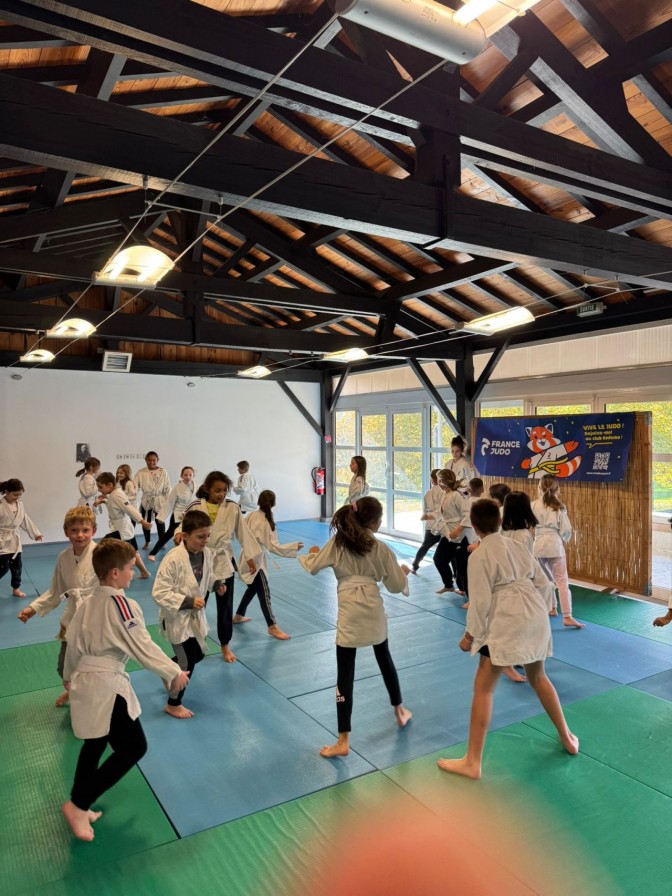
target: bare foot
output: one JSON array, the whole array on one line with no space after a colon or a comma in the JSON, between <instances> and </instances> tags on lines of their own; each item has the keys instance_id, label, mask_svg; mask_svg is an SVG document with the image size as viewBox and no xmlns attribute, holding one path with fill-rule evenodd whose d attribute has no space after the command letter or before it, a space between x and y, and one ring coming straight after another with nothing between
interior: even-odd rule
<instances>
[{"instance_id":1,"label":"bare foot","mask_svg":"<svg viewBox=\"0 0 672 896\"><path fill-rule=\"evenodd\" d=\"M245 623L251 621L251 617L248 617L237 614L234 614L232 619L233 624L238 624Z\"/></svg>"},{"instance_id":2,"label":"bare foot","mask_svg":"<svg viewBox=\"0 0 672 896\"><path fill-rule=\"evenodd\" d=\"M554 608L549 611L549 616L553 617L557 617L558 613L556 608Z\"/></svg>"},{"instance_id":3,"label":"bare foot","mask_svg":"<svg viewBox=\"0 0 672 896\"><path fill-rule=\"evenodd\" d=\"M574 755L578 754L579 750L579 740L573 733L569 732L566 738L561 737L561 741L565 749L569 754Z\"/></svg>"},{"instance_id":4,"label":"bare foot","mask_svg":"<svg viewBox=\"0 0 672 896\"><path fill-rule=\"evenodd\" d=\"M419 574L417 569L413 568L411 570L411 574L416 575L418 575Z\"/></svg>"},{"instance_id":5,"label":"bare foot","mask_svg":"<svg viewBox=\"0 0 672 896\"><path fill-rule=\"evenodd\" d=\"M287 640L291 639L291 636L283 632L276 624L272 626L268 627L268 633L273 637L280 640Z\"/></svg>"},{"instance_id":6,"label":"bare foot","mask_svg":"<svg viewBox=\"0 0 672 896\"><path fill-rule=\"evenodd\" d=\"M347 756L349 753L349 739L343 739L339 736L338 742L330 746L325 746L321 748L320 755L324 757L329 758L340 756Z\"/></svg>"},{"instance_id":7,"label":"bare foot","mask_svg":"<svg viewBox=\"0 0 672 896\"><path fill-rule=\"evenodd\" d=\"M22 599L26 598L27 594L18 589L19 588L11 590L14 597Z\"/></svg>"},{"instance_id":8,"label":"bare foot","mask_svg":"<svg viewBox=\"0 0 672 896\"><path fill-rule=\"evenodd\" d=\"M468 758L464 757L460 759L439 759L436 764L444 771L456 774L473 779L480 779L481 775L481 768L480 764L474 764L466 759Z\"/></svg>"},{"instance_id":9,"label":"bare foot","mask_svg":"<svg viewBox=\"0 0 672 896\"><path fill-rule=\"evenodd\" d=\"M156 562L156 556L150 554L147 559L152 562Z\"/></svg>"},{"instance_id":10,"label":"bare foot","mask_svg":"<svg viewBox=\"0 0 672 896\"><path fill-rule=\"evenodd\" d=\"M88 810L82 810L75 806L71 801L66 801L61 808L63 814L71 828L74 835L78 839L91 842L94 838L94 832L91 826L91 821Z\"/></svg>"},{"instance_id":11,"label":"bare foot","mask_svg":"<svg viewBox=\"0 0 672 896\"><path fill-rule=\"evenodd\" d=\"M141 579L148 579L151 577L150 573L146 570L140 574L139 577Z\"/></svg>"},{"instance_id":12,"label":"bare foot","mask_svg":"<svg viewBox=\"0 0 672 896\"><path fill-rule=\"evenodd\" d=\"M455 587L452 586L448 587L441 587L443 588L437 590L436 592L437 594L441 594L450 592L454 592L454 588Z\"/></svg>"},{"instance_id":13,"label":"bare foot","mask_svg":"<svg viewBox=\"0 0 672 896\"><path fill-rule=\"evenodd\" d=\"M177 706L173 706L167 703L163 710L168 714L176 718L184 719L193 717L194 713L181 705Z\"/></svg>"},{"instance_id":14,"label":"bare foot","mask_svg":"<svg viewBox=\"0 0 672 896\"><path fill-rule=\"evenodd\" d=\"M59 695L55 701L55 707L62 707L68 705L69 701L69 691L64 691Z\"/></svg>"},{"instance_id":15,"label":"bare foot","mask_svg":"<svg viewBox=\"0 0 672 896\"><path fill-rule=\"evenodd\" d=\"M238 660L236 656L227 645L222 645L221 650L224 661L228 663L232 663Z\"/></svg>"},{"instance_id":16,"label":"bare foot","mask_svg":"<svg viewBox=\"0 0 672 896\"><path fill-rule=\"evenodd\" d=\"M506 666L503 671L504 675L514 682L526 682L527 680L526 676L520 674L511 666Z\"/></svg>"},{"instance_id":17,"label":"bare foot","mask_svg":"<svg viewBox=\"0 0 672 896\"><path fill-rule=\"evenodd\" d=\"M94 823L103 815L102 811L95 811L89 810L88 815L90 823Z\"/></svg>"},{"instance_id":18,"label":"bare foot","mask_svg":"<svg viewBox=\"0 0 672 896\"><path fill-rule=\"evenodd\" d=\"M468 610L470 606L470 602L468 601L465 602L465 603L461 605L461 608L467 610Z\"/></svg>"},{"instance_id":19,"label":"bare foot","mask_svg":"<svg viewBox=\"0 0 672 896\"><path fill-rule=\"evenodd\" d=\"M402 705L394 707L394 711L398 726L404 728L412 718L412 712L407 709Z\"/></svg>"},{"instance_id":20,"label":"bare foot","mask_svg":"<svg viewBox=\"0 0 672 896\"><path fill-rule=\"evenodd\" d=\"M568 616L563 616L563 625L568 627L572 627L580 629L586 626L582 623L581 623L574 619L571 615L566 615Z\"/></svg>"},{"instance_id":21,"label":"bare foot","mask_svg":"<svg viewBox=\"0 0 672 896\"><path fill-rule=\"evenodd\" d=\"M454 590L457 595L464 596L466 595L466 592L463 590L458 588Z\"/></svg>"},{"instance_id":22,"label":"bare foot","mask_svg":"<svg viewBox=\"0 0 672 896\"><path fill-rule=\"evenodd\" d=\"M142 546L142 550L144 551L148 551L150 548L150 547L149 543L147 543Z\"/></svg>"}]
</instances>

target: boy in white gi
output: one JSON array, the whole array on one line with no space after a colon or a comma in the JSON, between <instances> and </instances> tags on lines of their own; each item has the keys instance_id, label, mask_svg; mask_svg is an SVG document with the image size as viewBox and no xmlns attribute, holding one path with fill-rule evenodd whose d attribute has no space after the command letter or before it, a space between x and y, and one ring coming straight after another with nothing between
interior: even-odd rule
<instances>
[{"instance_id":1,"label":"boy in white gi","mask_svg":"<svg viewBox=\"0 0 672 896\"><path fill-rule=\"evenodd\" d=\"M247 512L256 510L259 492L258 486L255 478L249 471L250 466L248 462L244 460L237 463L237 468L239 475L237 482L233 489L234 493L240 496L239 498L240 508L243 514Z\"/></svg>"},{"instance_id":2,"label":"boy in white gi","mask_svg":"<svg viewBox=\"0 0 672 896\"><path fill-rule=\"evenodd\" d=\"M96 531L96 516L89 506L82 505L69 509L65 516L63 528L66 536L70 542L70 546L59 555L52 577L50 588L18 614L18 619L25 623L36 615L44 616L59 606L63 606L58 637L61 643L57 664L58 673L62 680L66 648L66 629L81 599L89 595L98 586L98 579L92 566L92 554L96 545L92 540ZM59 707L68 704L69 695L66 689L55 701L55 705Z\"/></svg>"},{"instance_id":3,"label":"boy in white gi","mask_svg":"<svg viewBox=\"0 0 672 896\"><path fill-rule=\"evenodd\" d=\"M202 660L207 652L206 636L208 631L208 624L205 614L206 596L213 587L221 597L227 589L224 581L216 581L213 566L213 554L206 546L212 530L209 515L201 510L193 510L186 513L181 521L182 533L181 543L165 556L158 569L152 592L154 599L159 606L159 624L162 632L171 644L175 653L173 660L191 676L196 664ZM177 718L192 718L194 713L182 705L183 690L174 696L170 694L164 711Z\"/></svg>"},{"instance_id":4,"label":"boy in white gi","mask_svg":"<svg viewBox=\"0 0 672 896\"><path fill-rule=\"evenodd\" d=\"M140 606L123 594L133 578L135 552L131 546L120 540L105 539L94 550L92 560L100 584L88 598L81 602L69 626L64 674L70 694L72 728L76 736L85 740L80 753L70 799L62 805L62 811L76 837L90 842L95 837L91 826L102 814L89 808L102 794L120 780L146 752L147 745L139 717L141 709L124 666L132 658L161 677L172 693L185 688L189 677L155 645L147 631ZM108 744L113 753L99 766L99 762Z\"/></svg>"},{"instance_id":5,"label":"boy in white gi","mask_svg":"<svg viewBox=\"0 0 672 896\"><path fill-rule=\"evenodd\" d=\"M461 651L480 654L475 680L467 752L462 759L438 759L438 765L443 770L476 779L481 777L483 748L491 718L494 692L500 675L506 665L523 665L528 679L544 709L555 726L565 750L573 755L579 752L579 739L569 730L555 689L545 672L543 660L553 652L546 600L541 590L545 585L543 573L533 557L523 545L502 537L500 531L500 509L494 500L480 499L473 504L471 510L471 525L482 542L469 560L470 600L465 633L459 643Z\"/></svg>"}]
</instances>

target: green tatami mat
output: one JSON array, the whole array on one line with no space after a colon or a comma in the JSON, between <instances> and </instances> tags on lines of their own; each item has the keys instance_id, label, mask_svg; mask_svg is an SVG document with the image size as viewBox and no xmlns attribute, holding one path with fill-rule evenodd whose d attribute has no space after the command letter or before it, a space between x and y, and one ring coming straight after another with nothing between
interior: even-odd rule
<instances>
[{"instance_id":1,"label":"green tatami mat","mask_svg":"<svg viewBox=\"0 0 672 896\"><path fill-rule=\"evenodd\" d=\"M653 640L672 645L672 628L668 627L659 628L653 627L653 619L665 614L665 606L596 591L583 587L571 585L574 615L582 621L598 623L603 626L644 637Z\"/></svg>"},{"instance_id":2,"label":"green tatami mat","mask_svg":"<svg viewBox=\"0 0 672 896\"><path fill-rule=\"evenodd\" d=\"M138 769L134 768L113 790L102 796L96 807L105 813L96 824L96 838L91 844L75 840L60 811L60 806L68 797L81 743L70 732L69 713L56 711L52 704L60 689L55 688L14 696L7 696L0 700L0 728L3 732L0 771L0 831L0 877L3 894L7 896L29 892L45 884L51 886L66 875L77 876L89 869L139 853L175 839L176 835Z\"/></svg>"},{"instance_id":3,"label":"green tatami mat","mask_svg":"<svg viewBox=\"0 0 672 896\"><path fill-rule=\"evenodd\" d=\"M60 681L56 668L61 642L54 640L38 644L0 650L0 697L30 692L46 688L58 687L57 693L61 692L63 688L58 688Z\"/></svg>"},{"instance_id":4,"label":"green tatami mat","mask_svg":"<svg viewBox=\"0 0 672 896\"><path fill-rule=\"evenodd\" d=\"M74 875L36 891L35 896L115 896L128 893L144 896L184 896L188 894L222 894L233 896L317 896L325 891L324 881L316 877L329 861L338 863L339 870L352 871L354 849L378 878L390 875L390 893L408 892L423 872L429 868L437 887L423 892L449 893L456 876L455 867L449 858L463 848L459 830L455 833L379 772L359 778L125 859L114 861L99 869L89 868L84 875ZM480 883L479 878L486 875L497 883L492 896L536 896L530 888L502 867L479 855L478 865L469 867L470 880ZM410 869L404 881L396 861ZM344 893L363 894L367 890L350 887ZM376 845L386 854L377 862ZM226 781L221 781L222 799L226 798Z\"/></svg>"},{"instance_id":5,"label":"green tatami mat","mask_svg":"<svg viewBox=\"0 0 672 896\"><path fill-rule=\"evenodd\" d=\"M488 849L512 870L517 869L528 885L541 896L640 896L670 896L670 881L666 860L672 821L672 799L583 754L573 757L564 753L557 740L542 734L523 722L490 734L485 745L484 778L476 782L445 773L434 762L440 756L452 758L464 755L464 743L383 772L441 818L449 817L457 799L482 801L487 822L502 835L491 838ZM523 873L521 867L521 856L531 853L539 860ZM550 871L559 865L560 873Z\"/></svg>"},{"instance_id":6,"label":"green tatami mat","mask_svg":"<svg viewBox=\"0 0 672 896\"><path fill-rule=\"evenodd\" d=\"M591 697L572 704L564 709L571 729L580 737L582 753L672 798L672 776L667 772L672 764L672 703L630 687L619 687L595 697ZM525 721L528 725L551 736L554 730L550 721L544 714Z\"/></svg>"}]
</instances>

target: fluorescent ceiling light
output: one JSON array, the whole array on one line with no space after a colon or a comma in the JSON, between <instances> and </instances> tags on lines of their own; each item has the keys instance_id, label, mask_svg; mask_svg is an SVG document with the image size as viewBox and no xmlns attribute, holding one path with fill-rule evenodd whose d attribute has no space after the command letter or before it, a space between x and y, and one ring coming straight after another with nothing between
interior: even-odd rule
<instances>
[{"instance_id":1,"label":"fluorescent ceiling light","mask_svg":"<svg viewBox=\"0 0 672 896\"><path fill-rule=\"evenodd\" d=\"M25 363L45 363L53 361L55 357L54 353L44 349L33 349L21 356L19 360Z\"/></svg>"},{"instance_id":2,"label":"fluorescent ceiling light","mask_svg":"<svg viewBox=\"0 0 672 896\"><path fill-rule=\"evenodd\" d=\"M268 367L261 365L257 365L242 371L238 371L237 376L260 379L270 375L272 371Z\"/></svg>"},{"instance_id":3,"label":"fluorescent ceiling light","mask_svg":"<svg viewBox=\"0 0 672 896\"><path fill-rule=\"evenodd\" d=\"M167 254L149 246L136 245L124 249L107 262L102 271L94 273L93 280L96 285L107 285L146 288L152 288L175 266L173 261Z\"/></svg>"},{"instance_id":4,"label":"fluorescent ceiling light","mask_svg":"<svg viewBox=\"0 0 672 896\"><path fill-rule=\"evenodd\" d=\"M360 348L353 348L334 352L323 355L323 360L348 363L349 362L367 359L369 356L365 350Z\"/></svg>"},{"instance_id":5,"label":"fluorescent ceiling light","mask_svg":"<svg viewBox=\"0 0 672 896\"><path fill-rule=\"evenodd\" d=\"M541 0L466 0L465 4L454 14L453 19L455 23L465 26L477 19L487 36L489 36L502 28L517 16L522 16L528 10L537 4Z\"/></svg>"},{"instance_id":6,"label":"fluorescent ceiling light","mask_svg":"<svg viewBox=\"0 0 672 896\"><path fill-rule=\"evenodd\" d=\"M460 328L470 332L487 335L500 332L504 330L525 324L534 320L534 317L526 307L519 306L488 315L480 317L466 323Z\"/></svg>"},{"instance_id":7,"label":"fluorescent ceiling light","mask_svg":"<svg viewBox=\"0 0 672 896\"><path fill-rule=\"evenodd\" d=\"M47 331L47 336L53 338L85 338L91 336L96 330L95 326L86 320L77 318L61 321L52 328Z\"/></svg>"}]
</instances>

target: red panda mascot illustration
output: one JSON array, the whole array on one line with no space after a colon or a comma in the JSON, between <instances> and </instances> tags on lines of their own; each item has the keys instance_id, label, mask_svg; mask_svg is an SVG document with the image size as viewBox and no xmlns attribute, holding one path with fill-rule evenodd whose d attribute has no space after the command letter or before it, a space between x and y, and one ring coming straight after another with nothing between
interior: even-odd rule
<instances>
[{"instance_id":1,"label":"red panda mascot illustration","mask_svg":"<svg viewBox=\"0 0 672 896\"><path fill-rule=\"evenodd\" d=\"M582 458L580 454L570 459L568 455L578 448L578 442L574 441L563 443L553 436L553 423L546 426L526 427L526 433L529 438L527 446L535 455L530 458L524 458L521 463L521 468L528 471L528 479L539 479L548 473L558 478L568 478L579 468Z\"/></svg>"}]
</instances>

